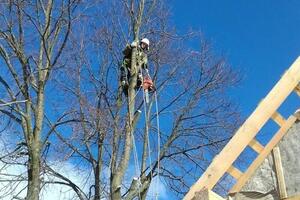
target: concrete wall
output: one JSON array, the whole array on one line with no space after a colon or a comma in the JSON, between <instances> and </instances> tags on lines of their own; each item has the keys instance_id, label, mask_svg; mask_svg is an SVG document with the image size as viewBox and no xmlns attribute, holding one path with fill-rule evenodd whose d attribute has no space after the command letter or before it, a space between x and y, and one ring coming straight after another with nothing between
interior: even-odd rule
<instances>
[{"instance_id":1,"label":"concrete wall","mask_svg":"<svg viewBox=\"0 0 300 200\"><path fill-rule=\"evenodd\" d=\"M291 196L300 195L300 123L296 122L290 129L278 145L280 149L281 158L283 167L286 185L287 192L289 197ZM277 185L277 181L275 173L273 158L272 154L267 157L263 163L256 171L254 175L250 178L246 184L239 193L235 194L235 196L229 199L238 200L279 200L278 190Z\"/></svg>"}]
</instances>

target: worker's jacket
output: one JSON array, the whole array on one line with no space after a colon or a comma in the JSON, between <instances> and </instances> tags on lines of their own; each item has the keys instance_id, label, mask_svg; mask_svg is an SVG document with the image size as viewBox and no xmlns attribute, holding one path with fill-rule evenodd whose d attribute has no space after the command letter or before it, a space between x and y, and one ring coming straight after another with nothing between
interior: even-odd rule
<instances>
[{"instance_id":1,"label":"worker's jacket","mask_svg":"<svg viewBox=\"0 0 300 200\"><path fill-rule=\"evenodd\" d=\"M147 55L144 51L140 46L137 47L137 51L136 60L138 72L141 69L148 69L148 62ZM123 51L124 58L123 61L123 66L124 64L129 71L130 71L131 67L131 59L132 49L134 49L128 43Z\"/></svg>"}]
</instances>

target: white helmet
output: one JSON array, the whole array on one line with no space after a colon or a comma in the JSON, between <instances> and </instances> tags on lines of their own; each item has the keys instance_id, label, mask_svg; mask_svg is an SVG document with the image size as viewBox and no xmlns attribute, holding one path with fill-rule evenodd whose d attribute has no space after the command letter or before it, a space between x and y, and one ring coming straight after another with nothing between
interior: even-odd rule
<instances>
[{"instance_id":1,"label":"white helmet","mask_svg":"<svg viewBox=\"0 0 300 200\"><path fill-rule=\"evenodd\" d=\"M149 39L145 38L144 37L141 41L141 43L147 44L148 48L150 43Z\"/></svg>"}]
</instances>

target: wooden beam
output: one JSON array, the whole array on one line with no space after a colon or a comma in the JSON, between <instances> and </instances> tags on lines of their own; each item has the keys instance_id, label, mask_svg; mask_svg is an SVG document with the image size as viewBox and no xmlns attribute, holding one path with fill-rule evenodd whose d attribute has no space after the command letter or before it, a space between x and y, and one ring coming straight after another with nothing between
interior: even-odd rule
<instances>
[{"instance_id":1,"label":"wooden beam","mask_svg":"<svg viewBox=\"0 0 300 200\"><path fill-rule=\"evenodd\" d=\"M275 111L271 118L280 126L282 126L284 124L285 120L282 116L281 114L276 111L276 113Z\"/></svg>"},{"instance_id":2,"label":"wooden beam","mask_svg":"<svg viewBox=\"0 0 300 200\"><path fill-rule=\"evenodd\" d=\"M258 153L261 153L263 151L264 147L264 146L259 143L256 139L252 139L249 144L249 145L252 149Z\"/></svg>"},{"instance_id":3,"label":"wooden beam","mask_svg":"<svg viewBox=\"0 0 300 200\"><path fill-rule=\"evenodd\" d=\"M297 118L296 117L292 115L287 119L285 123L277 132L270 141L265 147L264 149L257 157L252 163L246 171L238 180L236 183L229 192L229 194L239 192L244 185L253 174L255 171L262 163L272 150L278 143L281 140L288 130L295 122Z\"/></svg>"},{"instance_id":4,"label":"wooden beam","mask_svg":"<svg viewBox=\"0 0 300 200\"><path fill-rule=\"evenodd\" d=\"M275 166L276 176L279 190L280 198L281 199L287 198L286 184L285 183L284 174L281 159L280 151L279 147L274 147L273 152L272 150Z\"/></svg>"},{"instance_id":5,"label":"wooden beam","mask_svg":"<svg viewBox=\"0 0 300 200\"><path fill-rule=\"evenodd\" d=\"M195 194L195 192L200 191L204 188L212 189L237 158L259 131L288 96L294 89L300 81L300 56L297 59L264 99L257 107L254 111L239 129L228 143L220 153L219 155L215 157L210 165L207 169L198 180L190 189L184 198L186 200L192 199Z\"/></svg>"},{"instance_id":6,"label":"wooden beam","mask_svg":"<svg viewBox=\"0 0 300 200\"><path fill-rule=\"evenodd\" d=\"M238 169L233 166L231 166L227 171L227 173L231 174L230 175L236 179L239 179L242 175L243 173Z\"/></svg>"}]
</instances>

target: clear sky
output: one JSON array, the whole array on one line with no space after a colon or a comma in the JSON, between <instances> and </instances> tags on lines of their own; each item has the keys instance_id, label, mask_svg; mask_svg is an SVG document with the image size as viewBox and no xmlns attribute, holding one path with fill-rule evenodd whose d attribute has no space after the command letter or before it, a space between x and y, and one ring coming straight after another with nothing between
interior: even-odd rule
<instances>
[{"instance_id":1,"label":"clear sky","mask_svg":"<svg viewBox=\"0 0 300 200\"><path fill-rule=\"evenodd\" d=\"M211 41L214 50L217 54L225 56L230 64L236 69L241 71L242 81L238 87L230 91L230 97L239 105L243 118L248 117L258 104L261 99L265 96L288 68L300 54L300 0L290 0L286 1L278 0L192 0L172 0L170 3L173 15L172 19L176 26L179 32L183 33L190 29L202 31L206 38ZM300 107L299 99L294 93L281 108L280 111L286 117L298 107ZM274 124L267 124L263 133L257 137L264 145L274 132L275 128L278 129Z\"/></svg>"},{"instance_id":2,"label":"clear sky","mask_svg":"<svg viewBox=\"0 0 300 200\"><path fill-rule=\"evenodd\" d=\"M244 117L248 116L260 101L279 79L283 73L297 57L300 53L300 1L296 0L290 0L286 1L278 0L228 0L224 1L220 0L172 0L173 21L180 32L183 32L188 29L200 30L204 33L205 37L211 41L213 45L213 49L221 55L225 55L234 68L241 69L243 80L238 88L234 89L230 95L239 104Z\"/></svg>"}]
</instances>

